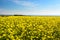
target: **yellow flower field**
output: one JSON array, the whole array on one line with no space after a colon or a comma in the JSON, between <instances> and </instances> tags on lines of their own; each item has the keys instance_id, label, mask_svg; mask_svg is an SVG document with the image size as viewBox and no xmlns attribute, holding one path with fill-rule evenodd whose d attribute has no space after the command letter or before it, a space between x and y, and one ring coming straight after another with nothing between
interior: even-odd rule
<instances>
[{"instance_id":1,"label":"yellow flower field","mask_svg":"<svg viewBox=\"0 0 60 40\"><path fill-rule=\"evenodd\" d=\"M53 16L15 16L1 17L0 15L0 40L60 40L60 17L55 16L51 17Z\"/></svg>"}]
</instances>

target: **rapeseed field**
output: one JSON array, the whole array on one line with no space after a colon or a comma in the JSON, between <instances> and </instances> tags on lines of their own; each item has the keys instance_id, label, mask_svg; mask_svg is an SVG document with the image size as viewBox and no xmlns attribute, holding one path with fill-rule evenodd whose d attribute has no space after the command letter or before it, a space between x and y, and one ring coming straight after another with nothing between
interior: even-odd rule
<instances>
[{"instance_id":1,"label":"rapeseed field","mask_svg":"<svg viewBox=\"0 0 60 40\"><path fill-rule=\"evenodd\" d=\"M60 17L54 16L50 16L52 17L48 16L12 16L4 17L0 16L0 40L60 40Z\"/></svg>"}]
</instances>

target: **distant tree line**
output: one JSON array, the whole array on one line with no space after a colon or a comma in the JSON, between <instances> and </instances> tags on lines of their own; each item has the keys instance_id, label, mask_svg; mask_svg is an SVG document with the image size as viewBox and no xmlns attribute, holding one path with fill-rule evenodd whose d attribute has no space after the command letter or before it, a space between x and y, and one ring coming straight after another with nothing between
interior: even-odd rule
<instances>
[{"instance_id":1,"label":"distant tree line","mask_svg":"<svg viewBox=\"0 0 60 40\"><path fill-rule=\"evenodd\" d=\"M0 15L2 17L14 16L28 16L26 15Z\"/></svg>"}]
</instances>

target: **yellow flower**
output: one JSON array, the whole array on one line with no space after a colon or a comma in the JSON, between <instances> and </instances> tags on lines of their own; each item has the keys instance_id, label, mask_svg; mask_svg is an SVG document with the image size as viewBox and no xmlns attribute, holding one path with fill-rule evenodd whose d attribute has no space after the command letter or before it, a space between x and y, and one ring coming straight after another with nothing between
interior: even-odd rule
<instances>
[{"instance_id":1,"label":"yellow flower","mask_svg":"<svg viewBox=\"0 0 60 40\"><path fill-rule=\"evenodd\" d=\"M6 36L6 34L3 34L3 36Z\"/></svg>"},{"instance_id":2,"label":"yellow flower","mask_svg":"<svg viewBox=\"0 0 60 40\"><path fill-rule=\"evenodd\" d=\"M52 37L48 36L46 37L50 38Z\"/></svg>"}]
</instances>

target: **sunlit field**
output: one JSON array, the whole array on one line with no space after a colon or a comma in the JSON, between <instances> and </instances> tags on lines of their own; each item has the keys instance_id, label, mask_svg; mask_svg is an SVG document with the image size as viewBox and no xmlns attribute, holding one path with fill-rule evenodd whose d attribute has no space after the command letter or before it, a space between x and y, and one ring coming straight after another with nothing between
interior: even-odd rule
<instances>
[{"instance_id":1,"label":"sunlit field","mask_svg":"<svg viewBox=\"0 0 60 40\"><path fill-rule=\"evenodd\" d=\"M5 17L0 16L0 40L60 40L60 15L59 17L55 16L3 16Z\"/></svg>"}]
</instances>

